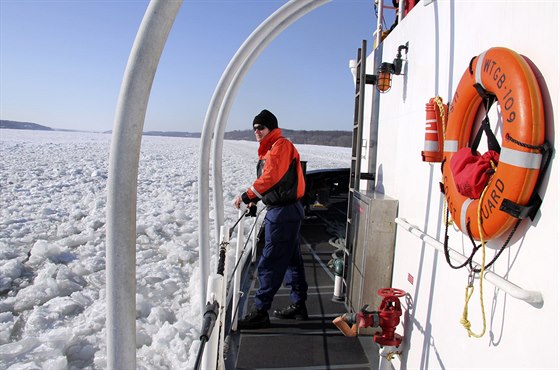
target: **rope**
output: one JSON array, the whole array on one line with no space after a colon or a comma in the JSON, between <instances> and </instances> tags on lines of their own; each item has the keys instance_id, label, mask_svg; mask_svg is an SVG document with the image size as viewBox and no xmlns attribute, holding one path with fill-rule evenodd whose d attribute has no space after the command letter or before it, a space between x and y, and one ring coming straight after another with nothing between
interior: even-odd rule
<instances>
[{"instance_id":1,"label":"rope","mask_svg":"<svg viewBox=\"0 0 560 370\"><path fill-rule=\"evenodd\" d=\"M445 142L446 133L447 117L445 113L445 109L442 98L439 95L433 98L435 103L438 107L442 123L442 134L443 142ZM444 216L446 224L446 237L447 235L447 227L454 222L449 220L448 213L447 201L445 199L443 208ZM442 162L442 168L445 161L445 158Z\"/></svg>"},{"instance_id":2,"label":"rope","mask_svg":"<svg viewBox=\"0 0 560 370\"><path fill-rule=\"evenodd\" d=\"M250 210L249 208L245 210L245 211L239 218L231 228L230 227L229 234L229 238L231 239L233 232L233 231L242 219L249 214Z\"/></svg>"},{"instance_id":3,"label":"rope","mask_svg":"<svg viewBox=\"0 0 560 370\"><path fill-rule=\"evenodd\" d=\"M464 267L472 261L474 254L478 251L479 247L475 244L470 233L470 228L469 231L469 235L473 244L473 248L470 256L466 260L463 264L457 265L453 265L451 261L449 250L449 246L448 241L449 241L448 228L453 223L448 221L449 215L449 211L446 206L445 219L445 225L444 248L444 255L449 266L454 269L459 269Z\"/></svg>"},{"instance_id":4,"label":"rope","mask_svg":"<svg viewBox=\"0 0 560 370\"><path fill-rule=\"evenodd\" d=\"M486 333L486 320L484 304L483 289L483 277L485 269L486 247L485 249L486 244L484 238L482 226L482 202L479 202L477 212L477 221L481 244L481 267L479 275L480 302L483 324L482 332L479 334L474 333L471 329L471 324L468 318L468 308L469 302L474 290L473 281L475 272L471 270L469 281L465 290L465 303L463 311L463 315L460 321L464 328L467 330L469 337L481 338ZM483 199L492 179L488 183L485 187L481 195L481 199ZM490 161L492 167L495 168L494 162Z\"/></svg>"},{"instance_id":5,"label":"rope","mask_svg":"<svg viewBox=\"0 0 560 370\"><path fill-rule=\"evenodd\" d=\"M448 248L448 227L454 222L449 219L449 211L447 206L447 202L445 202L444 209L445 214L444 219L446 224L444 242L444 252L447 262L452 268L457 269L461 268L469 264L471 271L478 273L482 271L472 266L472 261L475 254L482 245L477 246L472 235L470 227L470 220L467 220L466 231L473 246L471 254L463 264L456 266L453 265L450 260ZM493 258L483 269L487 269L495 262L505 249L511 240L522 220L518 219L507 238L500 249ZM505 138L521 146L528 147L532 149L539 149L546 150L546 145L543 145L544 149L519 142L507 134ZM497 166L494 162L490 161L491 168L495 173ZM491 182L491 178L481 195L480 199L483 199L488 185ZM481 129L477 132L476 147L480 139L477 135L481 134ZM484 121L482 121L481 128L482 128L489 123ZM490 100L487 105L487 115L489 107L492 104ZM480 213L481 200L479 203L479 207L478 212ZM489 119L486 115L485 120ZM444 132L444 138L445 136L445 130Z\"/></svg>"},{"instance_id":6,"label":"rope","mask_svg":"<svg viewBox=\"0 0 560 370\"><path fill-rule=\"evenodd\" d=\"M207 339L202 339L201 342L197 355L194 367L195 370L199 370L202 363L203 356L204 352L205 345L207 341Z\"/></svg>"},{"instance_id":7,"label":"rope","mask_svg":"<svg viewBox=\"0 0 560 370\"><path fill-rule=\"evenodd\" d=\"M481 338L486 333L486 321L483 292L483 278L485 270L489 268L497 259L502 253L511 240L522 220L521 218L518 219L507 238L500 249L495 255L493 259L486 265L486 244L484 237L482 226L482 201L479 201L477 212L477 223L481 244L477 246L472 235L470 228L470 220L467 221L467 233L473 245L472 253L465 263L459 266L452 265L449 256L448 237L448 227L453 222L449 220L449 211L446 201L444 205L445 219L444 253L448 263L452 268L457 269L463 267L468 263L470 268L469 280L465 290L465 303L462 317L460 321L464 328L467 330L469 337ZM473 283L475 274L479 274L480 303L483 323L482 331L479 335L471 330L471 324L468 318L468 305L474 291ZM542 164L535 188L529 203L532 204L538 196L537 190L539 187L552 157L553 150L548 142L538 146L524 143L512 137L507 133L505 139L510 141L519 146L540 151L545 158ZM474 268L472 261L475 253L481 248L482 249L481 262L481 269ZM481 95L487 102L487 114L489 108L493 102L493 97ZM479 199L483 199L492 180L490 178ZM481 132L480 128L476 140L476 147L478 145L479 136ZM490 163L495 173L496 165L491 161ZM489 122L483 122L481 128L483 128ZM440 107L440 114L442 114L442 107ZM438 103L437 96L434 100ZM445 136L445 125L444 127L444 138Z\"/></svg>"},{"instance_id":8,"label":"rope","mask_svg":"<svg viewBox=\"0 0 560 370\"><path fill-rule=\"evenodd\" d=\"M479 269L473 267L472 262L472 257L469 263L470 267L473 272L482 274L482 271L488 269L499 257L505 249L509 244L511 240L522 220L518 219L515 224L499 251L495 254L494 258L486 265ZM494 172L495 172L497 168L496 164L492 161L490 161L490 164ZM470 239L471 237L471 241L475 246L475 243L470 232L470 223L468 228L469 234ZM481 227L479 224L479 233L481 236L481 242L483 242ZM482 194L480 199L482 199L486 191L486 187ZM482 202L479 202L479 208L478 212L480 213L480 207ZM482 245L477 247L477 251ZM490 178L489 184L491 182Z\"/></svg>"},{"instance_id":9,"label":"rope","mask_svg":"<svg viewBox=\"0 0 560 370\"><path fill-rule=\"evenodd\" d=\"M217 269L217 274L224 276L225 270L225 265L226 251L227 247L229 244L229 242L221 242L219 246L219 257Z\"/></svg>"},{"instance_id":10,"label":"rope","mask_svg":"<svg viewBox=\"0 0 560 370\"><path fill-rule=\"evenodd\" d=\"M438 96L436 96L435 98L434 96L434 101L438 107L442 123L442 129L443 137L445 137L446 127L446 123L447 119L443 103L442 98Z\"/></svg>"}]
</instances>

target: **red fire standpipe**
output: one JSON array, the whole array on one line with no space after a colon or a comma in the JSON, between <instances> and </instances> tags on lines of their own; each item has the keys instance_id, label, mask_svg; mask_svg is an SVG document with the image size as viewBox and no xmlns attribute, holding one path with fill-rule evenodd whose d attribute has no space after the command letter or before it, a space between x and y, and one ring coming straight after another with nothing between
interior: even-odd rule
<instances>
[{"instance_id":1,"label":"red fire standpipe","mask_svg":"<svg viewBox=\"0 0 560 370\"><path fill-rule=\"evenodd\" d=\"M336 318L333 322L345 336L356 336L359 328L372 327L380 327L381 331L375 334L373 340L381 346L393 346L398 347L402 341L402 336L394 332L399 323L402 312L401 306L399 298L407 295L403 290L392 288L383 288L378 290L378 295L384 297L379 307L379 311L366 311L366 306L358 313L350 313L344 314Z\"/></svg>"},{"instance_id":2,"label":"red fire standpipe","mask_svg":"<svg viewBox=\"0 0 560 370\"><path fill-rule=\"evenodd\" d=\"M395 334L396 326L399 324L402 313L401 304L399 298L405 296L405 292L399 289L389 288L383 288L378 291L378 293L383 299L379 307L380 325L382 332L374 335L374 341L379 344L385 346L394 346L398 347L402 341L402 336L396 333Z\"/></svg>"}]
</instances>

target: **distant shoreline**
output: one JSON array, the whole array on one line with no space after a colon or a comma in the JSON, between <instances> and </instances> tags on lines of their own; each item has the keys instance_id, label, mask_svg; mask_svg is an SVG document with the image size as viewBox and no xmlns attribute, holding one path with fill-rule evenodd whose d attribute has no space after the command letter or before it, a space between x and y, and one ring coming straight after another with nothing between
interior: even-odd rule
<instances>
[{"instance_id":1,"label":"distant shoreline","mask_svg":"<svg viewBox=\"0 0 560 370\"><path fill-rule=\"evenodd\" d=\"M348 147L352 146L352 131L344 131L296 130L282 129L284 136L288 138L296 144L304 144L328 146ZM5 120L0 120L0 129L14 129L25 130L48 131L73 132L94 132L92 131L75 130L63 129L56 129L35 123ZM148 136L180 137L193 138L200 138L202 133L197 133L170 131L147 131L142 134ZM244 140L249 141L254 140L254 134L252 130L236 130L225 133L224 138L228 140ZM97 133L104 133L109 134L113 131L101 131Z\"/></svg>"}]
</instances>

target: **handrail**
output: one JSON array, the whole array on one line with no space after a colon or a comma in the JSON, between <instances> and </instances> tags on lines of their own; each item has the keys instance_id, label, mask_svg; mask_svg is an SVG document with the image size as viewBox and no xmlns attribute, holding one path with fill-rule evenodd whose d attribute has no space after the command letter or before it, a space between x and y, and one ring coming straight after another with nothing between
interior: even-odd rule
<instances>
[{"instance_id":1,"label":"handrail","mask_svg":"<svg viewBox=\"0 0 560 370\"><path fill-rule=\"evenodd\" d=\"M496 274L491 271L487 270L483 273L483 278L490 283L502 290L507 294L513 297L524 301L534 306L539 307L543 305L542 292L526 290ZM414 225L409 223L405 218L396 218L395 222L400 226L411 234L417 237L427 244L433 247L440 252L444 252L444 244L427 234ZM449 249L449 254L452 259L460 263L464 263L467 259L467 257L460 253L452 249ZM481 266L473 262L473 265L479 267Z\"/></svg>"},{"instance_id":2,"label":"handrail","mask_svg":"<svg viewBox=\"0 0 560 370\"><path fill-rule=\"evenodd\" d=\"M227 228L224 224L220 229L220 249L217 273L210 275L207 280L207 291L205 320L202 328L207 328L209 306L216 304L219 308L216 319L219 329L215 330L209 329L206 336L200 334L201 346L208 344L206 348L202 348L197 357L197 366L203 369L221 369L225 368L224 348L226 335L225 326L226 312L231 311L231 331L237 331L237 308L239 304L241 274L239 267L244 266L248 258L252 258L256 250L256 239L258 218L263 209L256 214L254 222L245 242L244 225L244 218L250 215L247 209L243 203L238 213L239 218L232 228ZM235 253L235 263L232 270L228 266L227 251L233 231L237 227L237 243ZM252 233L253 243L250 249L246 251L246 247ZM232 302L228 304L228 292L231 288Z\"/></svg>"},{"instance_id":3,"label":"handrail","mask_svg":"<svg viewBox=\"0 0 560 370\"><path fill-rule=\"evenodd\" d=\"M231 325L231 330L236 332L238 319L237 316L237 310L242 294L240 287L242 272L239 268L239 266L244 266L250 257L252 263L256 262L258 236L259 230L258 226L260 214L267 209L264 208L256 214L255 219L247 237L247 241L246 242L242 223L238 227L237 242L235 255L236 265L233 271L231 284L233 289L232 294L232 299L231 308L232 312ZM249 238L251 238L251 248L247 250L247 245L249 242ZM240 209L239 216L246 213Z\"/></svg>"},{"instance_id":4,"label":"handrail","mask_svg":"<svg viewBox=\"0 0 560 370\"><path fill-rule=\"evenodd\" d=\"M384 13L384 9L391 9L396 10L396 15L398 19L398 23L402 22L405 0L399 0L399 3L397 7L390 5L385 5L385 1L381 0L377 7L377 25L375 30L373 33L374 45L374 49L377 49L383 40L382 41L383 35L383 31Z\"/></svg>"}]
</instances>

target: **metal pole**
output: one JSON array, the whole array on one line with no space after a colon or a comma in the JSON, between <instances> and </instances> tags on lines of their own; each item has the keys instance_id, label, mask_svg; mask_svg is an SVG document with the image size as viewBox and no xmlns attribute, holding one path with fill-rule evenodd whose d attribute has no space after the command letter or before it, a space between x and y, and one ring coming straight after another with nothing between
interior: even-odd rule
<instances>
[{"instance_id":1,"label":"metal pole","mask_svg":"<svg viewBox=\"0 0 560 370\"><path fill-rule=\"evenodd\" d=\"M522 300L537 307L542 306L544 302L542 293L538 291L532 291L524 289L509 281L489 270L484 271L483 278L512 297ZM396 224L400 226L413 235L440 252L444 252L444 244L420 230L417 226L410 223L405 218L396 218L395 220ZM464 263L468 258L450 247L449 252L450 258L459 263ZM481 266L476 263L472 263L476 268Z\"/></svg>"},{"instance_id":2,"label":"metal pole","mask_svg":"<svg viewBox=\"0 0 560 370\"><path fill-rule=\"evenodd\" d=\"M398 9L398 23L400 24L402 21L404 17L404 10L405 2L404 0L400 0L399 2Z\"/></svg>"},{"instance_id":3,"label":"metal pole","mask_svg":"<svg viewBox=\"0 0 560 370\"><path fill-rule=\"evenodd\" d=\"M136 368L136 328L135 324L136 312L135 302L136 286L136 210L138 166L142 133L149 95L159 60L168 35L182 2L176 1L154 0L149 4L133 45L128 62L122 84L116 111L111 147L108 181L107 210L107 254L106 263L107 309L107 368L112 369Z\"/></svg>"},{"instance_id":4,"label":"metal pole","mask_svg":"<svg viewBox=\"0 0 560 370\"><path fill-rule=\"evenodd\" d=\"M232 316L231 320L232 324L232 330L235 331L237 330L237 313L236 309L238 305L240 296L239 294L240 290L241 269L245 262L239 262L239 267L235 271L233 277L232 306ZM242 253L245 241L244 238L244 217L241 217L238 226L237 241L235 257L236 263L241 257L241 253ZM239 216L245 215L245 210L243 206L239 211ZM243 256L243 261L247 260L246 259L246 255Z\"/></svg>"},{"instance_id":5,"label":"metal pole","mask_svg":"<svg viewBox=\"0 0 560 370\"><path fill-rule=\"evenodd\" d=\"M376 31L374 33L374 44L373 49L375 50L380 44L382 40L382 26L384 7L384 0L381 0L378 6L378 14Z\"/></svg>"}]
</instances>

